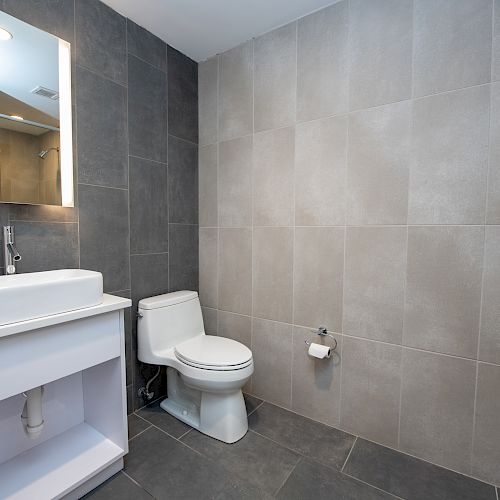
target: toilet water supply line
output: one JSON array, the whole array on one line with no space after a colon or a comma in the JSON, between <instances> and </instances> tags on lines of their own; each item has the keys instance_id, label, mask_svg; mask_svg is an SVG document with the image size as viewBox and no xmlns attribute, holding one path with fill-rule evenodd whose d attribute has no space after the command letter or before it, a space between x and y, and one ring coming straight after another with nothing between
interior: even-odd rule
<instances>
[{"instance_id":1,"label":"toilet water supply line","mask_svg":"<svg viewBox=\"0 0 500 500\"><path fill-rule=\"evenodd\" d=\"M21 419L25 432L30 439L37 439L40 435L43 429L44 425L42 410L42 398L44 390L43 386L28 390L22 394L26 399L21 415Z\"/></svg>"},{"instance_id":2,"label":"toilet water supply line","mask_svg":"<svg viewBox=\"0 0 500 500\"><path fill-rule=\"evenodd\" d=\"M151 385L156 379L160 374L161 370L161 366L158 366L158 368L154 376L147 382L145 387L141 387L138 392L138 396L144 398L149 401L153 398L154 394L154 392L149 392L149 389Z\"/></svg>"}]
</instances>

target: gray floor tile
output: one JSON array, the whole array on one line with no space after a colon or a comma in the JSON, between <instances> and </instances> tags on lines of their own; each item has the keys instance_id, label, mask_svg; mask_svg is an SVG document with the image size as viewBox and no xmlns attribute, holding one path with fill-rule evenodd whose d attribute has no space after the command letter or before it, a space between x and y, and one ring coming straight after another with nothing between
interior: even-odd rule
<instances>
[{"instance_id":1,"label":"gray floor tile","mask_svg":"<svg viewBox=\"0 0 500 500\"><path fill-rule=\"evenodd\" d=\"M83 497L84 499L91 498L98 500L124 500L128 499L133 500L149 500L153 498L144 490L125 475L120 472Z\"/></svg>"},{"instance_id":2,"label":"gray floor tile","mask_svg":"<svg viewBox=\"0 0 500 500\"><path fill-rule=\"evenodd\" d=\"M161 401L156 401L156 402L143 408L137 412L140 417L150 422L177 439L191 429L190 427L169 414L159 406Z\"/></svg>"},{"instance_id":3,"label":"gray floor tile","mask_svg":"<svg viewBox=\"0 0 500 500\"><path fill-rule=\"evenodd\" d=\"M227 473L226 470L153 427L152 427L130 442L130 451L126 458L126 473L145 488L145 490L158 499L180 500L201 499L215 499L219 500L232 499L245 499L250 500L270 498L267 494Z\"/></svg>"},{"instance_id":4,"label":"gray floor tile","mask_svg":"<svg viewBox=\"0 0 500 500\"><path fill-rule=\"evenodd\" d=\"M249 428L277 442L325 465L340 469L343 465L355 440L354 436L344 432L306 418L268 403L265 403L249 416Z\"/></svg>"},{"instance_id":5,"label":"gray floor tile","mask_svg":"<svg viewBox=\"0 0 500 500\"><path fill-rule=\"evenodd\" d=\"M300 458L297 454L261 436L250 431L239 441L233 444L226 444L193 430L182 439L187 445L243 480L271 494L275 493L286 479Z\"/></svg>"},{"instance_id":6,"label":"gray floor tile","mask_svg":"<svg viewBox=\"0 0 500 500\"><path fill-rule=\"evenodd\" d=\"M247 410L247 415L251 414L263 401L262 400L250 395L246 394L244 394L244 398Z\"/></svg>"},{"instance_id":7,"label":"gray floor tile","mask_svg":"<svg viewBox=\"0 0 500 500\"><path fill-rule=\"evenodd\" d=\"M395 497L376 489L343 474L332 470L319 464L302 459L292 473L277 495L277 499L284 499L289 500L296 499L300 500L311 499L317 500L328 499L357 500L374 500L391 499Z\"/></svg>"},{"instance_id":8,"label":"gray floor tile","mask_svg":"<svg viewBox=\"0 0 500 500\"><path fill-rule=\"evenodd\" d=\"M130 414L128 417L128 427L129 439L131 439L151 426L151 424L134 414Z\"/></svg>"},{"instance_id":9,"label":"gray floor tile","mask_svg":"<svg viewBox=\"0 0 500 500\"><path fill-rule=\"evenodd\" d=\"M473 479L418 459L361 439L358 439L344 469L344 472L365 482L408 500L416 499L427 500L496 500L494 487Z\"/></svg>"}]
</instances>

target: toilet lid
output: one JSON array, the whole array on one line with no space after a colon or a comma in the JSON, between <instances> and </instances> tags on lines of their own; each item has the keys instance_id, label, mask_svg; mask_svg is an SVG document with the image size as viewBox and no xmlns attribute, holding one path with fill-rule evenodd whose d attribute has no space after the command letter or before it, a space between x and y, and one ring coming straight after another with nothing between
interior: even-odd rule
<instances>
[{"instance_id":1,"label":"toilet lid","mask_svg":"<svg viewBox=\"0 0 500 500\"><path fill-rule=\"evenodd\" d=\"M252 352L244 345L236 341L222 337L202 335L186 341L176 346L174 351L176 356L182 361L192 364L209 367L233 367L236 369L249 362L252 358Z\"/></svg>"}]
</instances>

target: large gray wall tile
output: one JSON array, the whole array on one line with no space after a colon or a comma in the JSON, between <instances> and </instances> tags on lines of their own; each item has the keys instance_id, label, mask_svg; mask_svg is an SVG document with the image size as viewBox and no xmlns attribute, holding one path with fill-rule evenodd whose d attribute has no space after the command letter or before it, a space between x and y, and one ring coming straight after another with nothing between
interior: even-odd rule
<instances>
[{"instance_id":1,"label":"large gray wall tile","mask_svg":"<svg viewBox=\"0 0 500 500\"><path fill-rule=\"evenodd\" d=\"M216 336L218 333L218 310L210 308L202 307L202 312L204 323L205 333L208 335L212 335Z\"/></svg>"},{"instance_id":2,"label":"large gray wall tile","mask_svg":"<svg viewBox=\"0 0 500 500\"><path fill-rule=\"evenodd\" d=\"M76 0L75 4L76 8L75 24L76 30L76 62L80 65L118 82L127 83L126 32L126 19L106 5L98 0Z\"/></svg>"},{"instance_id":3,"label":"large gray wall tile","mask_svg":"<svg viewBox=\"0 0 500 500\"><path fill-rule=\"evenodd\" d=\"M486 361L500 364L500 226L486 226L483 278L483 288L480 337L479 357L482 361Z\"/></svg>"},{"instance_id":4,"label":"large gray wall tile","mask_svg":"<svg viewBox=\"0 0 500 500\"><path fill-rule=\"evenodd\" d=\"M168 190L167 173L167 165L130 156L129 161L129 169L130 223L130 253L155 253L168 251L168 211L167 194Z\"/></svg>"},{"instance_id":5,"label":"large gray wall tile","mask_svg":"<svg viewBox=\"0 0 500 500\"><path fill-rule=\"evenodd\" d=\"M224 227L233 227L252 226L252 179L252 136L241 138L219 143L218 193L219 226Z\"/></svg>"},{"instance_id":6,"label":"large gray wall tile","mask_svg":"<svg viewBox=\"0 0 500 500\"><path fill-rule=\"evenodd\" d=\"M294 127L289 127L255 134L253 142L253 173L252 178L253 188L253 225L258 226L289 226L293 224L293 194L294 148L295 134Z\"/></svg>"},{"instance_id":7,"label":"large gray wall tile","mask_svg":"<svg viewBox=\"0 0 500 500\"><path fill-rule=\"evenodd\" d=\"M491 108L490 131L489 165L488 184L487 209L486 222L489 224L500 224L500 82L491 85Z\"/></svg>"},{"instance_id":8,"label":"large gray wall tile","mask_svg":"<svg viewBox=\"0 0 500 500\"><path fill-rule=\"evenodd\" d=\"M112 187L127 188L128 184L127 155L127 89L82 68L76 67L76 95L77 117L76 124L78 171L78 182Z\"/></svg>"},{"instance_id":9,"label":"large gray wall tile","mask_svg":"<svg viewBox=\"0 0 500 500\"><path fill-rule=\"evenodd\" d=\"M141 299L157 295L163 294L168 292L168 253L156 254L132 255L130 264L131 272L132 297L135 307Z\"/></svg>"},{"instance_id":10,"label":"large gray wall tile","mask_svg":"<svg viewBox=\"0 0 500 500\"><path fill-rule=\"evenodd\" d=\"M413 4L412 0L349 0L350 10L350 109L361 109L403 100L411 97L412 16Z\"/></svg>"},{"instance_id":11,"label":"large gray wall tile","mask_svg":"<svg viewBox=\"0 0 500 500\"><path fill-rule=\"evenodd\" d=\"M218 194L217 190L218 178L218 148L217 144L204 146L199 148L198 176L199 224L202 227L214 227L218 226Z\"/></svg>"},{"instance_id":12,"label":"large gray wall tile","mask_svg":"<svg viewBox=\"0 0 500 500\"><path fill-rule=\"evenodd\" d=\"M500 376L500 366L479 363L478 369L474 442L472 461L472 471L473 475L494 484L500 484L500 427L498 423L500 412L500 399L498 395Z\"/></svg>"},{"instance_id":13,"label":"large gray wall tile","mask_svg":"<svg viewBox=\"0 0 500 500\"><path fill-rule=\"evenodd\" d=\"M217 107L218 105L217 97L218 87L218 80L219 58L215 56L199 64L198 69L198 87L199 99L198 103L199 111L199 140L200 146L215 143L218 139Z\"/></svg>"},{"instance_id":14,"label":"large gray wall tile","mask_svg":"<svg viewBox=\"0 0 500 500\"><path fill-rule=\"evenodd\" d=\"M127 52L143 60L166 72L167 66L166 46L165 42L129 19L127 19Z\"/></svg>"},{"instance_id":15,"label":"large gray wall tile","mask_svg":"<svg viewBox=\"0 0 500 500\"><path fill-rule=\"evenodd\" d=\"M336 227L297 227L295 231L294 254L294 298L294 324L312 327L326 326L330 331L342 332L342 304L344 261L344 228Z\"/></svg>"},{"instance_id":16,"label":"large gray wall tile","mask_svg":"<svg viewBox=\"0 0 500 500\"><path fill-rule=\"evenodd\" d=\"M346 112L348 108L349 81L348 70L349 65L348 54L348 1L343 1L298 20L297 59L297 120L304 121Z\"/></svg>"},{"instance_id":17,"label":"large gray wall tile","mask_svg":"<svg viewBox=\"0 0 500 500\"><path fill-rule=\"evenodd\" d=\"M476 357L479 327L482 265L484 241L484 228L476 226L443 226L441 227L410 227L408 239L408 263L403 345L449 354L472 358Z\"/></svg>"},{"instance_id":18,"label":"large gray wall tile","mask_svg":"<svg viewBox=\"0 0 500 500\"><path fill-rule=\"evenodd\" d=\"M346 233L346 262L344 291L343 332L347 334L401 345L403 329L404 303L404 292L406 276L407 231L406 227L349 227Z\"/></svg>"},{"instance_id":19,"label":"large gray wall tile","mask_svg":"<svg viewBox=\"0 0 500 500\"><path fill-rule=\"evenodd\" d=\"M263 228L253 229L253 313L256 317L290 323L292 319L293 247L293 228Z\"/></svg>"},{"instance_id":20,"label":"large gray wall tile","mask_svg":"<svg viewBox=\"0 0 500 500\"><path fill-rule=\"evenodd\" d=\"M492 0L415 0L414 37L414 92L416 97L481 84L490 81L491 44L492 36Z\"/></svg>"},{"instance_id":21,"label":"large gray wall tile","mask_svg":"<svg viewBox=\"0 0 500 500\"><path fill-rule=\"evenodd\" d=\"M78 225L74 223L18 222L14 223L15 229L16 246L23 259L17 265L17 271L21 273L43 271L68 268L77 268L79 263L78 232Z\"/></svg>"},{"instance_id":22,"label":"large gray wall tile","mask_svg":"<svg viewBox=\"0 0 500 500\"><path fill-rule=\"evenodd\" d=\"M296 79L296 23L291 23L254 39L254 46L254 130L258 131L287 126L293 124L295 120Z\"/></svg>"},{"instance_id":23,"label":"large gray wall tile","mask_svg":"<svg viewBox=\"0 0 500 500\"><path fill-rule=\"evenodd\" d=\"M292 334L292 326L286 324L254 318L252 328L252 350L254 361L254 374L252 380L252 390L254 395L288 409L291 404Z\"/></svg>"},{"instance_id":24,"label":"large gray wall tile","mask_svg":"<svg viewBox=\"0 0 500 500\"><path fill-rule=\"evenodd\" d=\"M199 230L197 225L173 224L169 224L169 291L188 290L198 291L199 287L199 259L198 255L199 247Z\"/></svg>"},{"instance_id":25,"label":"large gray wall tile","mask_svg":"<svg viewBox=\"0 0 500 500\"><path fill-rule=\"evenodd\" d=\"M199 239L199 281L200 301L203 306L217 308L218 304L217 294L218 290L218 228L200 228Z\"/></svg>"},{"instance_id":26,"label":"large gray wall tile","mask_svg":"<svg viewBox=\"0 0 500 500\"><path fill-rule=\"evenodd\" d=\"M469 360L409 349L403 349L402 364L402 390L400 436L400 449L410 454L456 470L470 471L476 366L476 362Z\"/></svg>"},{"instance_id":27,"label":"large gray wall tile","mask_svg":"<svg viewBox=\"0 0 500 500\"><path fill-rule=\"evenodd\" d=\"M147 159L163 162L167 162L167 78L164 72L130 54L128 58L128 76L129 80L128 97L129 154Z\"/></svg>"},{"instance_id":28,"label":"large gray wall tile","mask_svg":"<svg viewBox=\"0 0 500 500\"><path fill-rule=\"evenodd\" d=\"M347 224L406 224L407 220L409 173L411 153L411 101L406 101L368 110L352 113L349 117L349 142L347 176L347 191L348 197Z\"/></svg>"},{"instance_id":29,"label":"large gray wall tile","mask_svg":"<svg viewBox=\"0 0 500 500\"><path fill-rule=\"evenodd\" d=\"M219 91L218 96L219 140L225 140L245 135L253 132L253 41L249 41L222 54L219 59Z\"/></svg>"},{"instance_id":30,"label":"large gray wall tile","mask_svg":"<svg viewBox=\"0 0 500 500\"><path fill-rule=\"evenodd\" d=\"M342 344L342 395L340 425L345 430L391 447L397 447L398 437L401 372L401 347L392 345L344 336Z\"/></svg>"},{"instance_id":31,"label":"large gray wall tile","mask_svg":"<svg viewBox=\"0 0 500 500\"><path fill-rule=\"evenodd\" d=\"M296 128L295 203L295 225L343 225L345 221L345 183L347 136L347 125L348 121L346 115L298 124Z\"/></svg>"},{"instance_id":32,"label":"large gray wall tile","mask_svg":"<svg viewBox=\"0 0 500 500\"><path fill-rule=\"evenodd\" d=\"M188 224L198 224L198 148L196 144L169 135L168 140L168 178L169 222Z\"/></svg>"},{"instance_id":33,"label":"large gray wall tile","mask_svg":"<svg viewBox=\"0 0 500 500\"><path fill-rule=\"evenodd\" d=\"M218 335L235 340L245 345L249 348L251 348L251 341L252 321L250 316L246 316L220 311L218 318Z\"/></svg>"},{"instance_id":34,"label":"large gray wall tile","mask_svg":"<svg viewBox=\"0 0 500 500\"><path fill-rule=\"evenodd\" d=\"M218 293L219 309L248 315L251 314L252 308L252 230L248 228L241 229L237 228L221 228L219 231L219 276Z\"/></svg>"},{"instance_id":35,"label":"large gray wall tile","mask_svg":"<svg viewBox=\"0 0 500 500\"><path fill-rule=\"evenodd\" d=\"M488 155L488 139L490 91L487 85L416 100L413 106L413 160L411 164L408 223L413 224L484 224L486 197L486 183Z\"/></svg>"},{"instance_id":36,"label":"large gray wall tile","mask_svg":"<svg viewBox=\"0 0 500 500\"><path fill-rule=\"evenodd\" d=\"M304 340L331 346L335 345L331 338L319 338L317 334L306 328L294 327L293 332L292 394L292 410L313 419L338 428L340 421L340 393L342 336L334 336L338 343L337 348L332 354L329 360L322 360L310 357L307 353L308 348Z\"/></svg>"},{"instance_id":37,"label":"large gray wall tile","mask_svg":"<svg viewBox=\"0 0 500 500\"><path fill-rule=\"evenodd\" d=\"M114 291L130 289L129 261L129 231L128 194L126 190L79 185L79 210L80 264L81 268L102 272L104 281L104 291Z\"/></svg>"}]
</instances>

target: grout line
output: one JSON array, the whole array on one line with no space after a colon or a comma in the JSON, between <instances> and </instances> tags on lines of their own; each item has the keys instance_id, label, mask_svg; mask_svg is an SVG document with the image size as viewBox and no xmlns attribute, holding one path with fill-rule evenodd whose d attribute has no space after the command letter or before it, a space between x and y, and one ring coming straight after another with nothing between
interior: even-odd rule
<instances>
[{"instance_id":1,"label":"grout line","mask_svg":"<svg viewBox=\"0 0 500 500\"><path fill-rule=\"evenodd\" d=\"M107 81L112 83L121 87L128 87L128 81L122 81L116 80L112 78L86 66L80 63L75 62L75 74L78 67L79 68ZM74 50L73 54L77 52L75 51Z\"/></svg>"},{"instance_id":2,"label":"grout line","mask_svg":"<svg viewBox=\"0 0 500 500\"><path fill-rule=\"evenodd\" d=\"M275 498L283 487L284 487L288 480L291 476L302 459L300 456L298 460L295 464L291 469L289 473L287 474L285 478L281 484L276 490L273 495Z\"/></svg>"},{"instance_id":3,"label":"grout line","mask_svg":"<svg viewBox=\"0 0 500 500\"><path fill-rule=\"evenodd\" d=\"M149 422L149 426L133 436L128 439L129 443L131 441L145 432L150 429L153 425Z\"/></svg>"},{"instance_id":4,"label":"grout line","mask_svg":"<svg viewBox=\"0 0 500 500\"><path fill-rule=\"evenodd\" d=\"M127 48L126 52L127 60L129 56L130 56L140 61L157 70L162 73L166 76L167 74L167 69L162 69L158 66L149 61L148 61L141 57L135 54L128 51L128 35L126 38L126 44ZM165 53L166 51L166 42L162 41L165 45ZM127 18L127 22L132 20ZM148 31L150 30L145 30Z\"/></svg>"},{"instance_id":5,"label":"grout line","mask_svg":"<svg viewBox=\"0 0 500 500\"><path fill-rule=\"evenodd\" d=\"M153 163L158 165L159 166L164 166L164 167L168 165L168 162L163 162L149 158L142 157L137 155L134 155L129 153L128 155L130 159L131 158L137 159ZM127 100L127 116L128 114L128 98ZM128 129L128 124L127 127Z\"/></svg>"},{"instance_id":6,"label":"grout line","mask_svg":"<svg viewBox=\"0 0 500 500\"><path fill-rule=\"evenodd\" d=\"M404 500L403 498L382 489L359 478L343 472L340 473L344 475L355 481L370 487L383 493L390 496L392 498L398 499L400 500Z\"/></svg>"},{"instance_id":7,"label":"grout line","mask_svg":"<svg viewBox=\"0 0 500 500\"><path fill-rule=\"evenodd\" d=\"M78 182L78 186L79 185L94 187L105 189L111 189L123 191L129 192L129 187L125 187L125 188L110 186L106 186L95 184L82 182Z\"/></svg>"},{"instance_id":8,"label":"grout line","mask_svg":"<svg viewBox=\"0 0 500 500\"><path fill-rule=\"evenodd\" d=\"M142 485L133 478L126 472L122 469L120 472L124 475L134 483L142 489L142 490L147 492Z\"/></svg>"},{"instance_id":9,"label":"grout line","mask_svg":"<svg viewBox=\"0 0 500 500\"><path fill-rule=\"evenodd\" d=\"M192 428L188 429L187 431L177 438L180 441L188 434L194 429Z\"/></svg>"},{"instance_id":10,"label":"grout line","mask_svg":"<svg viewBox=\"0 0 500 500\"><path fill-rule=\"evenodd\" d=\"M252 411L247 414L247 418L251 415L257 410L264 404L264 402L262 399L261 401Z\"/></svg>"},{"instance_id":11,"label":"grout line","mask_svg":"<svg viewBox=\"0 0 500 500\"><path fill-rule=\"evenodd\" d=\"M496 495L497 500L500 500L499 495L499 491L498 487L495 487Z\"/></svg>"},{"instance_id":12,"label":"grout line","mask_svg":"<svg viewBox=\"0 0 500 500\"><path fill-rule=\"evenodd\" d=\"M356 436L354 441L341 469L340 468L340 472L343 472L348 461L355 446L358 439L358 436Z\"/></svg>"}]
</instances>

